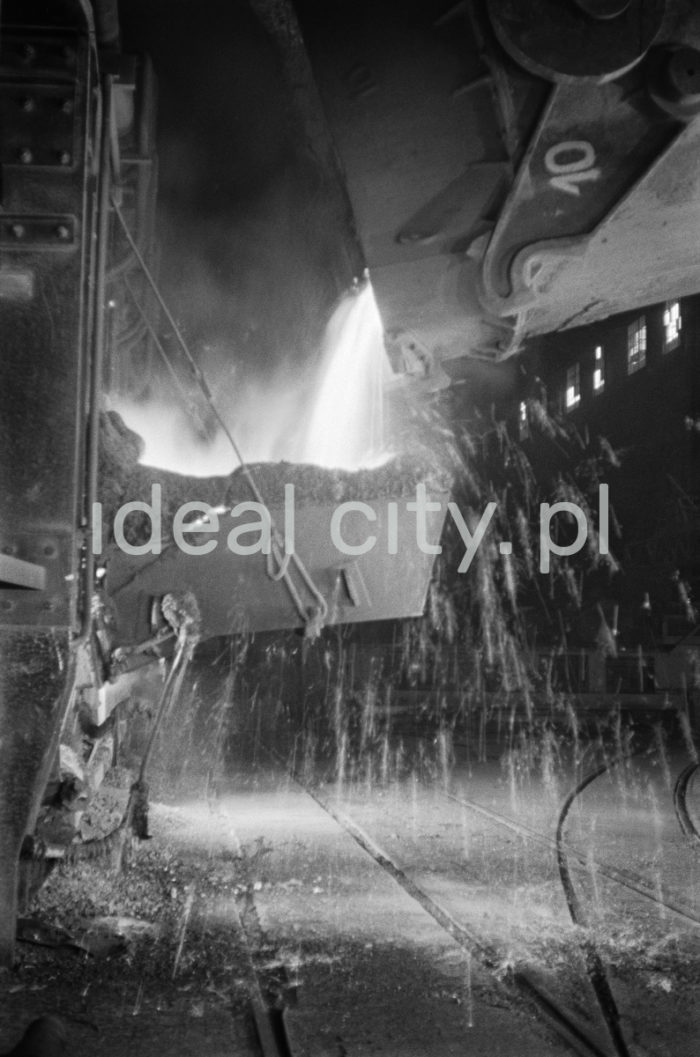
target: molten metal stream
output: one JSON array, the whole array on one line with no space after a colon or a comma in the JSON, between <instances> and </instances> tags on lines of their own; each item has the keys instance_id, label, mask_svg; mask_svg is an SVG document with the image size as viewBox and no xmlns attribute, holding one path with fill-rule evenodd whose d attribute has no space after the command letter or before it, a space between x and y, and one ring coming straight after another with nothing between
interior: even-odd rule
<instances>
[{"instance_id":1,"label":"molten metal stream","mask_svg":"<svg viewBox=\"0 0 700 1057\"><path fill-rule=\"evenodd\" d=\"M218 408L235 434L246 462L286 461L349 470L376 467L387 460L383 426L383 387L391 374L383 343L383 328L370 283L345 296L339 304L327 325L317 366L293 374L279 372L262 383L246 383L230 392L214 377L208 378ZM126 424L144 439L145 448L141 463L190 476L214 476L230 474L239 462L222 430L205 440L180 398L159 395L144 402L112 397L111 406L121 414Z\"/></svg>"}]
</instances>

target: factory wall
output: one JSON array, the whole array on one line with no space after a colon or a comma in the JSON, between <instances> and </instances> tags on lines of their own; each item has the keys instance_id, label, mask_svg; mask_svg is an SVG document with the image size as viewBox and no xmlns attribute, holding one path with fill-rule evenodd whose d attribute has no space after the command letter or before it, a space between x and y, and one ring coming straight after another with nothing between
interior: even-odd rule
<instances>
[{"instance_id":1,"label":"factory wall","mask_svg":"<svg viewBox=\"0 0 700 1057\"><path fill-rule=\"evenodd\" d=\"M620 533L613 545L624 568L610 594L622 607L621 617L631 638L643 639L639 616L647 594L653 610L657 639L690 631L683 585L687 587L696 606L700 585L700 295L613 317L597 324L547 336L537 340L524 355L522 383L516 406L509 411L513 430L525 435L522 440L531 457L543 457L534 429L520 422L529 398L545 398L549 411L558 416L570 433L579 435L581 451L600 452L602 437L615 454L604 471ZM642 326L647 328L644 354L634 348L634 335Z\"/></svg>"}]
</instances>

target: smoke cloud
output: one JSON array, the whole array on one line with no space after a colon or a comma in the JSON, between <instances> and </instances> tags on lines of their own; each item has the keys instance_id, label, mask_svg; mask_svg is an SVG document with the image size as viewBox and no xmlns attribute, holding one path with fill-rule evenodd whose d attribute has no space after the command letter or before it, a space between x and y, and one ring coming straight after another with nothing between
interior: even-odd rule
<instances>
[{"instance_id":1,"label":"smoke cloud","mask_svg":"<svg viewBox=\"0 0 700 1057\"><path fill-rule=\"evenodd\" d=\"M214 391L241 408L243 395L294 391L299 401L321 355L323 333L336 303L353 281L352 258L359 259L336 177L320 159L307 132L305 117L292 103L282 56L246 3L229 0L128 0L121 6L125 46L151 55L159 85L158 120L160 285L176 319ZM174 396L166 373L158 366L150 379L135 378L132 398L169 404ZM195 439L204 444L212 423L190 426L185 408L183 420Z\"/></svg>"}]
</instances>

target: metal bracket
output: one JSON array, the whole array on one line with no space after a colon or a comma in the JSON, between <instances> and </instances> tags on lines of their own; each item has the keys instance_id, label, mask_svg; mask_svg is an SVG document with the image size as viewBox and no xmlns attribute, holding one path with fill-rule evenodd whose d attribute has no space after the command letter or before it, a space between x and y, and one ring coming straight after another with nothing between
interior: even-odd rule
<instances>
[{"instance_id":1,"label":"metal bracket","mask_svg":"<svg viewBox=\"0 0 700 1057\"><path fill-rule=\"evenodd\" d=\"M370 595L360 568L356 563L352 563L341 568L338 575L347 596L354 607L363 607L371 608L372 604Z\"/></svg>"},{"instance_id":2,"label":"metal bracket","mask_svg":"<svg viewBox=\"0 0 700 1057\"><path fill-rule=\"evenodd\" d=\"M25 561L8 554L0 554L0 587L7 587L37 590L45 590L47 581L47 571L45 567L32 562Z\"/></svg>"},{"instance_id":3,"label":"metal bracket","mask_svg":"<svg viewBox=\"0 0 700 1057\"><path fill-rule=\"evenodd\" d=\"M74 215L29 215L17 214L3 216L0 222L0 245L5 249L23 250L62 249L74 249L76 242L78 223Z\"/></svg>"},{"instance_id":4,"label":"metal bracket","mask_svg":"<svg viewBox=\"0 0 700 1057\"><path fill-rule=\"evenodd\" d=\"M41 168L71 172L78 162L79 112L76 83L63 84L0 80L0 116L3 123L4 133L0 154L2 165L29 169Z\"/></svg>"},{"instance_id":5,"label":"metal bracket","mask_svg":"<svg viewBox=\"0 0 700 1057\"><path fill-rule=\"evenodd\" d=\"M64 533L48 530L44 532L0 532L0 626L21 627L71 626L76 584L73 575L72 541Z\"/></svg>"}]
</instances>

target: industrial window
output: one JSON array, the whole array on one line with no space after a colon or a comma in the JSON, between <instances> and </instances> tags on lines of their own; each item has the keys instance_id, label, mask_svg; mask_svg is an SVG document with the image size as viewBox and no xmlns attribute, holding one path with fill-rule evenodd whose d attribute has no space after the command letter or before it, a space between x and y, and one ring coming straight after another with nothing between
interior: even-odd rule
<instances>
[{"instance_id":1,"label":"industrial window","mask_svg":"<svg viewBox=\"0 0 700 1057\"><path fill-rule=\"evenodd\" d=\"M647 340L646 318L642 316L628 326L627 353L627 364L628 374L632 374L644 367L646 362Z\"/></svg>"},{"instance_id":2,"label":"industrial window","mask_svg":"<svg viewBox=\"0 0 700 1057\"><path fill-rule=\"evenodd\" d=\"M578 406L581 398L580 387L580 371L579 364L577 363L567 368L565 399L566 411L571 410Z\"/></svg>"},{"instance_id":3,"label":"industrial window","mask_svg":"<svg viewBox=\"0 0 700 1057\"><path fill-rule=\"evenodd\" d=\"M519 417L518 421L519 427L519 438L522 440L529 437L529 426L527 410L527 405L525 401L521 401L519 405Z\"/></svg>"},{"instance_id":4,"label":"industrial window","mask_svg":"<svg viewBox=\"0 0 700 1057\"><path fill-rule=\"evenodd\" d=\"M599 345L595 349L595 353L593 379L593 390L596 394L603 391L605 384L605 373L603 347Z\"/></svg>"},{"instance_id":5,"label":"industrial window","mask_svg":"<svg viewBox=\"0 0 700 1057\"><path fill-rule=\"evenodd\" d=\"M679 345L682 320L680 309L680 303L677 301L666 302L663 318L664 326L664 352L670 351Z\"/></svg>"}]
</instances>

